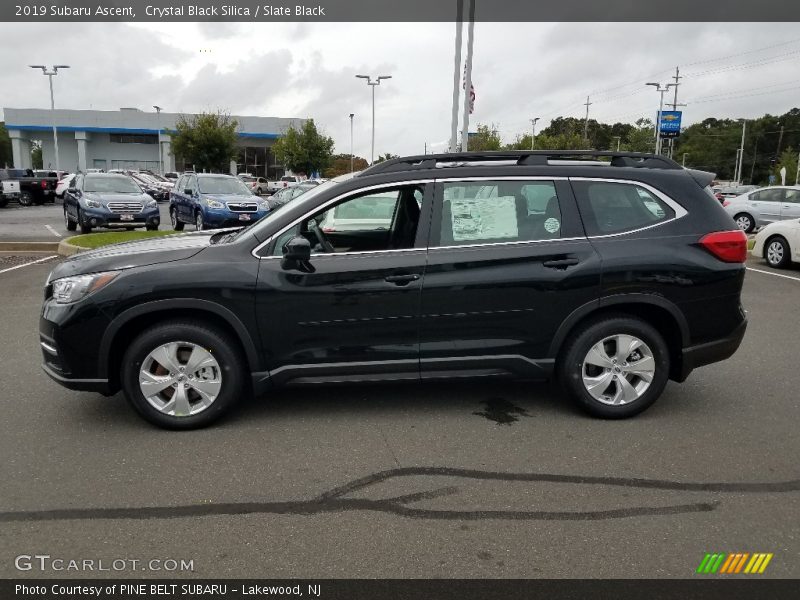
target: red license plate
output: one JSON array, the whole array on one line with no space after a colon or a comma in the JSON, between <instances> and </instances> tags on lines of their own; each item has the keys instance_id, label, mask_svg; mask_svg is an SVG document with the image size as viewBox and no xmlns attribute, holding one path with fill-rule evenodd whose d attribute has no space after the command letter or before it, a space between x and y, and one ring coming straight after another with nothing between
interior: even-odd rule
<instances>
[{"instance_id":1,"label":"red license plate","mask_svg":"<svg viewBox=\"0 0 800 600\"><path fill-rule=\"evenodd\" d=\"M128 215L124 214L120 216L120 219L123 221L133 221L134 218L133 215Z\"/></svg>"},{"instance_id":2,"label":"red license plate","mask_svg":"<svg viewBox=\"0 0 800 600\"><path fill-rule=\"evenodd\" d=\"M247 221L251 220L251 216L248 214L240 214L239 216L239 220L242 221Z\"/></svg>"}]
</instances>

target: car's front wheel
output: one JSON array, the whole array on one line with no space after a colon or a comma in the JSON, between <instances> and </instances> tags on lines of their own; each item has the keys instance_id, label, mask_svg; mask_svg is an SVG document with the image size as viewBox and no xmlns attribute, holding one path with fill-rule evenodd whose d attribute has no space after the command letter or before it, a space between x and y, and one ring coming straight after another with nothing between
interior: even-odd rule
<instances>
[{"instance_id":1,"label":"car's front wheel","mask_svg":"<svg viewBox=\"0 0 800 600\"><path fill-rule=\"evenodd\" d=\"M206 426L219 418L239 400L245 388L245 361L234 340L224 332L209 325L178 321L161 323L144 332L131 343L123 358L121 376L123 390L127 399L145 419L158 426L171 429L192 429Z\"/></svg>"},{"instance_id":2,"label":"car's front wheel","mask_svg":"<svg viewBox=\"0 0 800 600\"><path fill-rule=\"evenodd\" d=\"M620 315L611 315L588 323L577 331L565 351L558 366L561 381L572 400L582 409L595 416L605 418L624 418L636 415L652 405L661 394L668 380L670 362L668 348L661 334L649 324L637 318Z\"/></svg>"},{"instance_id":3,"label":"car's front wheel","mask_svg":"<svg viewBox=\"0 0 800 600\"><path fill-rule=\"evenodd\" d=\"M175 208L170 209L170 216L172 228L176 231L182 231L184 228L184 223L178 219L177 212Z\"/></svg>"},{"instance_id":4,"label":"car's front wheel","mask_svg":"<svg viewBox=\"0 0 800 600\"><path fill-rule=\"evenodd\" d=\"M786 240L782 237L778 236L770 239L767 243L764 254L767 264L772 267L777 268L787 267L791 260L789 246Z\"/></svg>"},{"instance_id":5,"label":"car's front wheel","mask_svg":"<svg viewBox=\"0 0 800 600\"><path fill-rule=\"evenodd\" d=\"M31 193L27 191L22 191L18 201L21 206L28 207L33 204L33 197Z\"/></svg>"},{"instance_id":6,"label":"car's front wheel","mask_svg":"<svg viewBox=\"0 0 800 600\"><path fill-rule=\"evenodd\" d=\"M738 227L746 233L750 233L754 230L755 226L755 221L752 216L746 213L740 213L735 216L735 220Z\"/></svg>"},{"instance_id":7,"label":"car's front wheel","mask_svg":"<svg viewBox=\"0 0 800 600\"><path fill-rule=\"evenodd\" d=\"M84 234L88 234L92 232L92 226L86 222L81 210L78 207L77 214L77 218L81 233Z\"/></svg>"},{"instance_id":8,"label":"car's front wheel","mask_svg":"<svg viewBox=\"0 0 800 600\"><path fill-rule=\"evenodd\" d=\"M73 220L69 215L65 205L64 210L65 226L68 231L75 231L77 228L77 222Z\"/></svg>"},{"instance_id":9,"label":"car's front wheel","mask_svg":"<svg viewBox=\"0 0 800 600\"><path fill-rule=\"evenodd\" d=\"M202 211L198 211L196 215L195 223L197 231L201 231L205 229L205 225Z\"/></svg>"}]
</instances>

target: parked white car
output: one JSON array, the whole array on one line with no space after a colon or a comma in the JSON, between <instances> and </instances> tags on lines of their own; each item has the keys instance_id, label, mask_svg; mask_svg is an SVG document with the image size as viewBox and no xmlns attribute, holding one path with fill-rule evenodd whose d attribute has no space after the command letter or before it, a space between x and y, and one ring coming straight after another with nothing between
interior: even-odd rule
<instances>
[{"instance_id":1,"label":"parked white car","mask_svg":"<svg viewBox=\"0 0 800 600\"><path fill-rule=\"evenodd\" d=\"M733 217L740 229L748 233L773 222L800 218L800 187L784 186L771 186L752 191L723 202L723 207Z\"/></svg>"},{"instance_id":2,"label":"parked white car","mask_svg":"<svg viewBox=\"0 0 800 600\"><path fill-rule=\"evenodd\" d=\"M764 258L768 265L777 268L788 267L791 262L800 262L800 218L770 224L761 229L755 237L755 244L752 250L753 257Z\"/></svg>"},{"instance_id":3,"label":"parked white car","mask_svg":"<svg viewBox=\"0 0 800 600\"><path fill-rule=\"evenodd\" d=\"M276 192L283 188L290 187L297 185L302 181L298 176L287 175L282 177L277 181L267 181L267 192L272 193Z\"/></svg>"},{"instance_id":4,"label":"parked white car","mask_svg":"<svg viewBox=\"0 0 800 600\"><path fill-rule=\"evenodd\" d=\"M74 173L67 174L59 180L55 189L55 195L59 198L63 198L65 193L70 186L70 183L76 178Z\"/></svg>"}]
</instances>

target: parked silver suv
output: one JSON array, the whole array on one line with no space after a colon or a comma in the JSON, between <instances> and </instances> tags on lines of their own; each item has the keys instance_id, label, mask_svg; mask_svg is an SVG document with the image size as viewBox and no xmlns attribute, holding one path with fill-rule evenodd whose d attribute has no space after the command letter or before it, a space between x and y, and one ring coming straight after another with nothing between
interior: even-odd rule
<instances>
[{"instance_id":1,"label":"parked silver suv","mask_svg":"<svg viewBox=\"0 0 800 600\"><path fill-rule=\"evenodd\" d=\"M782 186L772 186L755 190L725 201L722 206L733 217L740 229L748 233L767 224L777 221L800 218L800 187Z\"/></svg>"}]
</instances>

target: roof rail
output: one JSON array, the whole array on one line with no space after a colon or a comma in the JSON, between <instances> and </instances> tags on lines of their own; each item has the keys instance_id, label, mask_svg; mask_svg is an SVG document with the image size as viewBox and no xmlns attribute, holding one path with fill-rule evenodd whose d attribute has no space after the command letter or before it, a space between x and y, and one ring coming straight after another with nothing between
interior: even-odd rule
<instances>
[{"instance_id":1,"label":"roof rail","mask_svg":"<svg viewBox=\"0 0 800 600\"><path fill-rule=\"evenodd\" d=\"M506 151L472 152L419 155L391 159L371 166L361 172L357 177L384 173L452 166L458 166L463 163L472 162L516 161L517 165L531 166L536 165L547 165L552 160L584 160L589 158L610 157L610 166L619 167L635 167L665 169L682 169L681 165L665 156L645 153L589 150L547 150L517 151Z\"/></svg>"}]
</instances>

